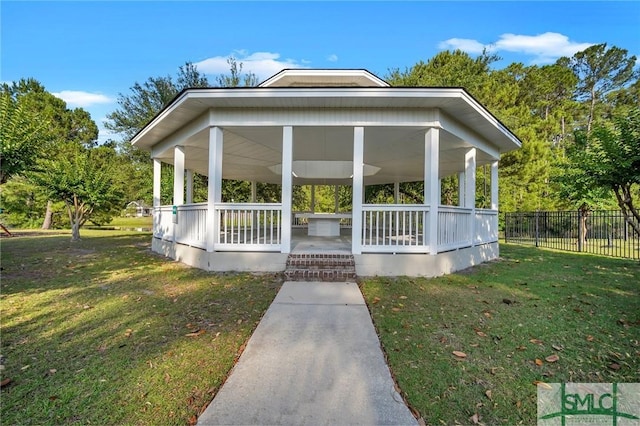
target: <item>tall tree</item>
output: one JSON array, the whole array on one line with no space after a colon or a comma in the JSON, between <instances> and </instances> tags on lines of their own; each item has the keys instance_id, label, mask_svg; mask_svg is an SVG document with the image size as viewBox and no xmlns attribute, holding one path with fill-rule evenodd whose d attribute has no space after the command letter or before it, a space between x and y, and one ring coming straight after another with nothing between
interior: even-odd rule
<instances>
[{"instance_id":1,"label":"tall tree","mask_svg":"<svg viewBox=\"0 0 640 426\"><path fill-rule=\"evenodd\" d=\"M560 185L560 192L579 206L582 211L597 207L609 201L613 194L621 211L638 236L640 236L640 214L637 203L640 191L640 109L636 108L628 111L625 115L615 117L612 122L595 124L590 134L578 130L575 144L567 149L567 158L557 179Z\"/></svg>"},{"instance_id":2,"label":"tall tree","mask_svg":"<svg viewBox=\"0 0 640 426\"><path fill-rule=\"evenodd\" d=\"M227 63L229 64L230 70L229 74L222 74L217 77L216 80L217 85L221 87L237 87L241 86L250 87L258 85L258 78L253 72L242 74L243 64L242 62L238 62L235 57L232 56L227 59Z\"/></svg>"},{"instance_id":3,"label":"tall tree","mask_svg":"<svg viewBox=\"0 0 640 426\"><path fill-rule=\"evenodd\" d=\"M636 56L628 56L628 51L614 46L607 49L607 43L595 45L575 54L571 59L562 59L559 63L566 63L573 71L579 80L576 90L576 96L577 100L586 102L588 106L587 123L587 133L591 131L592 125L595 118L597 105L610 92L621 88L638 78L639 71L634 69L636 62Z\"/></svg>"},{"instance_id":4,"label":"tall tree","mask_svg":"<svg viewBox=\"0 0 640 426\"><path fill-rule=\"evenodd\" d=\"M22 110L23 122L38 129L37 138L31 141L30 145L35 148L31 151L31 159L26 163L29 167L23 166L23 170L31 168L38 157L45 156L50 158L54 156L65 155L65 146L75 144L87 147L95 146L97 142L98 128L88 112L80 108L68 109L65 102L50 93L36 80L29 78L2 85L2 95L11 108L12 103ZM51 227L53 213L52 202L48 202L42 227L46 229ZM12 164L18 160L22 154L14 151L6 157L6 164ZM3 130L16 129L10 126ZM6 139L3 134L3 144ZM7 143L12 139L6 138Z\"/></svg>"},{"instance_id":5,"label":"tall tree","mask_svg":"<svg viewBox=\"0 0 640 426\"><path fill-rule=\"evenodd\" d=\"M391 69L386 78L392 86L412 86L463 87L471 94L482 99L490 73L490 66L501 58L486 51L475 58L460 50L440 52L426 62L421 61L403 72L398 69Z\"/></svg>"},{"instance_id":6,"label":"tall tree","mask_svg":"<svg viewBox=\"0 0 640 426\"><path fill-rule=\"evenodd\" d=\"M170 76L156 77L151 77L141 84L137 82L130 88L130 94L119 94L118 99L119 108L107 115L106 128L119 134L123 137L118 143L119 151L129 159L128 163L121 166L127 169L132 181L137 182L137 190L127 192L128 199L135 200L143 199L149 202L152 195L152 163L147 153L141 151L130 144L130 139L149 122L184 89L211 86L206 76L199 71L193 63L188 62L179 68L176 79ZM231 87L245 85L257 85L257 78L253 73L242 74L243 64L231 56L227 61L230 66L230 75L220 75L216 80L219 86ZM168 165L163 165L162 174L161 197L163 203L169 203L172 197L172 190L173 168ZM240 182L224 180L223 193L231 198L235 198L247 193L248 187ZM195 176L196 182L204 183L203 177Z\"/></svg>"},{"instance_id":7,"label":"tall tree","mask_svg":"<svg viewBox=\"0 0 640 426\"><path fill-rule=\"evenodd\" d=\"M183 66L179 67L176 81L170 76L149 77L143 84L136 82L130 89L131 93L127 95L120 93L117 101L119 108L107 115L106 128L123 136L123 146L129 145L128 141L167 105L174 99L179 92L187 88L200 87L209 87L208 78L197 70L196 66L190 62L186 62Z\"/></svg>"},{"instance_id":8,"label":"tall tree","mask_svg":"<svg viewBox=\"0 0 640 426\"><path fill-rule=\"evenodd\" d=\"M39 120L37 113L28 109L24 104L20 102L3 89L0 95L0 137L0 184L6 183L9 178L31 168L35 163L41 150L42 142L45 137L46 126L47 122Z\"/></svg>"}]
</instances>

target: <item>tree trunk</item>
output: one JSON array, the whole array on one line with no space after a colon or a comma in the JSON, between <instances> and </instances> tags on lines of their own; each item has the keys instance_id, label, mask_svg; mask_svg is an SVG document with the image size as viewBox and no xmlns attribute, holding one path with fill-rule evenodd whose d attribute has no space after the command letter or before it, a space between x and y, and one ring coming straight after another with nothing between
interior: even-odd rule
<instances>
[{"instance_id":1,"label":"tree trunk","mask_svg":"<svg viewBox=\"0 0 640 426\"><path fill-rule=\"evenodd\" d=\"M631 226L635 234L640 238L640 213L633 204L633 200L631 196L631 185L614 186L613 189L615 194L620 208L625 218L627 224Z\"/></svg>"},{"instance_id":2,"label":"tree trunk","mask_svg":"<svg viewBox=\"0 0 640 426\"><path fill-rule=\"evenodd\" d=\"M51 229L52 224L53 222L53 218L52 201L48 201L46 206L46 210L44 220L41 228L44 229Z\"/></svg>"},{"instance_id":3,"label":"tree trunk","mask_svg":"<svg viewBox=\"0 0 640 426\"><path fill-rule=\"evenodd\" d=\"M72 232L71 241L74 242L80 241L80 226L79 222L74 222L73 224L72 222L71 228Z\"/></svg>"},{"instance_id":4,"label":"tree trunk","mask_svg":"<svg viewBox=\"0 0 640 426\"><path fill-rule=\"evenodd\" d=\"M579 224L579 232L578 239L579 237L578 245L579 251L583 251L586 247L587 241L587 219L589 215L589 208L584 204L578 209L579 215L578 213L580 223Z\"/></svg>"}]
</instances>

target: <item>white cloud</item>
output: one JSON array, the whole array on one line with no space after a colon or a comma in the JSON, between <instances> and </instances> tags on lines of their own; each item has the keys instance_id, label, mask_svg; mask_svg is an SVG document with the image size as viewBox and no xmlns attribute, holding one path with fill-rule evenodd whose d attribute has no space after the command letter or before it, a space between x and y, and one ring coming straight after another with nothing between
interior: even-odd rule
<instances>
[{"instance_id":1,"label":"white cloud","mask_svg":"<svg viewBox=\"0 0 640 426\"><path fill-rule=\"evenodd\" d=\"M63 91L51 94L65 101L69 106L76 107L88 107L97 104L103 104L112 103L113 99L101 94L82 91L64 90Z\"/></svg>"},{"instance_id":2,"label":"white cloud","mask_svg":"<svg viewBox=\"0 0 640 426\"><path fill-rule=\"evenodd\" d=\"M338 56L335 54L331 54L325 59L330 62L337 62L338 60Z\"/></svg>"},{"instance_id":3,"label":"white cloud","mask_svg":"<svg viewBox=\"0 0 640 426\"><path fill-rule=\"evenodd\" d=\"M496 50L502 50L512 52L517 52L534 56L533 63L550 63L563 56L572 56L576 53L585 49L593 45L592 43L579 43L570 41L568 37L559 33L548 32L534 36L518 35L509 33L501 35L499 40L495 44Z\"/></svg>"},{"instance_id":4,"label":"white cloud","mask_svg":"<svg viewBox=\"0 0 640 426\"><path fill-rule=\"evenodd\" d=\"M229 73L229 65L226 60L231 56L235 57L237 61L243 64L242 73L253 73L257 76L259 80L264 80L273 75L286 68L309 68L305 65L309 62L302 60L288 59L281 59L279 53L265 52L260 52L250 53L245 50L237 50L228 56L217 56L195 63L199 71L206 74L213 74L217 75Z\"/></svg>"},{"instance_id":5,"label":"white cloud","mask_svg":"<svg viewBox=\"0 0 640 426\"><path fill-rule=\"evenodd\" d=\"M569 57L593 45L592 43L580 43L572 41L566 36L562 34L553 32L548 32L532 36L526 35L520 35L508 33L502 34L496 42L489 44L483 44L477 40L467 39L452 38L439 43L438 47L442 49L459 49L469 53L479 54L485 48L489 51L494 52L503 51L523 54L533 56L531 63L536 64L552 63L560 57L565 56Z\"/></svg>"},{"instance_id":6,"label":"white cloud","mask_svg":"<svg viewBox=\"0 0 640 426\"><path fill-rule=\"evenodd\" d=\"M438 46L441 49L451 49L455 50L458 49L464 51L468 53L481 53L486 46L479 42L472 39L452 38L439 43Z\"/></svg>"}]
</instances>

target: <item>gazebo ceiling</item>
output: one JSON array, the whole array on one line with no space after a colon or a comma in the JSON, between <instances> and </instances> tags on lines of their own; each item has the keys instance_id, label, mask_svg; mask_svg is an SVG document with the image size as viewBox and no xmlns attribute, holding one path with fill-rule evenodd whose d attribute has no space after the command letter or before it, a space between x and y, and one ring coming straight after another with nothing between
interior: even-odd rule
<instances>
[{"instance_id":1,"label":"gazebo ceiling","mask_svg":"<svg viewBox=\"0 0 640 426\"><path fill-rule=\"evenodd\" d=\"M364 180L367 185L397 182L419 181L424 179L424 134L427 129L423 127L378 127L374 129L365 129L364 164L381 169L374 174L365 175ZM282 160L282 127L224 127L223 132L223 175L225 179L245 180L272 183L281 183L281 175L276 171ZM351 161L353 157L353 129L349 127L293 127L294 148L293 161L331 161L340 162ZM440 134L440 178L464 171L464 154L472 145L441 129ZM208 131L204 130L183 142L187 168L204 175L208 175ZM351 184L351 177L337 176L328 168L324 178L316 176L312 179L294 175L294 184ZM477 151L477 165L489 164L494 159L481 151ZM173 150L168 150L157 157L163 162L173 164Z\"/></svg>"},{"instance_id":2,"label":"gazebo ceiling","mask_svg":"<svg viewBox=\"0 0 640 426\"><path fill-rule=\"evenodd\" d=\"M521 141L462 88L394 88L375 76L363 70L284 70L255 88L210 88L185 90L132 139L132 143L142 149L154 151L154 158L173 164L173 146L179 144L185 148L186 168L204 175L208 174L209 127L218 125L223 129L223 178L280 184L281 176L273 171L282 161L282 125L293 125L293 161L307 161L342 162L353 161L353 126L365 127L364 163L380 170L365 177L365 185L423 180L425 132L433 125L440 126L440 178L464 170L464 152L477 143L484 144L493 153L477 150L477 165L483 165L495 160L497 154L518 148ZM327 176L307 179L299 175L293 179L295 184L351 184L350 178L330 173L331 167L327 167ZM360 123L343 118L363 111L373 117L380 117L379 121ZM428 123L429 112L435 112L440 121ZM397 121L404 114L414 119L406 122ZM303 121L291 122L293 115L306 117ZM328 126L324 120L328 113L333 119Z\"/></svg>"}]
</instances>

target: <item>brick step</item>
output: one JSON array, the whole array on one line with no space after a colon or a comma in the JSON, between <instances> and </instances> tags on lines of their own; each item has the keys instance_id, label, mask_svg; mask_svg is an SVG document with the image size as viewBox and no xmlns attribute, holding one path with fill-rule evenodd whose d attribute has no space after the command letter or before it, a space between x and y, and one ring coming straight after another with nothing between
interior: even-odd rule
<instances>
[{"instance_id":1,"label":"brick step","mask_svg":"<svg viewBox=\"0 0 640 426\"><path fill-rule=\"evenodd\" d=\"M287 260L287 266L284 274L287 280L294 281L337 281L354 280L357 278L355 270L355 262L352 255L342 254L290 254Z\"/></svg>"}]
</instances>

